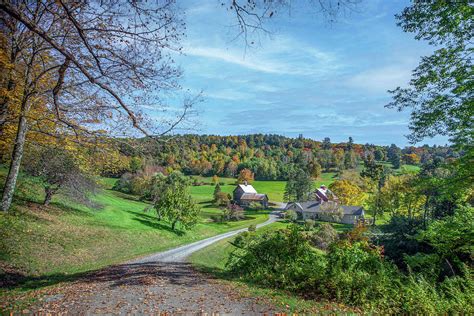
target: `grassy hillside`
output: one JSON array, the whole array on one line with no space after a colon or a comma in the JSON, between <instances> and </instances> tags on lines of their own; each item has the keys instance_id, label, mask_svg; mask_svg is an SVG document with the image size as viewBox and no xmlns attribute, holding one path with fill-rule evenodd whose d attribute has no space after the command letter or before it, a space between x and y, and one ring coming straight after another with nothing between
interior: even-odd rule
<instances>
[{"instance_id":1,"label":"grassy hillside","mask_svg":"<svg viewBox=\"0 0 474 316\"><path fill-rule=\"evenodd\" d=\"M45 207L38 204L44 197L37 179L21 176L19 180L14 206L10 212L0 215L0 279L5 280L13 276L6 271L21 272L26 278L18 289L30 289L50 284L76 273L123 261L146 254L163 250L228 231L265 221L268 216L266 212L247 213L247 220L227 223L217 223L212 221L210 216L220 213L217 208L204 208L199 223L192 229L184 233L171 231L169 223L157 221L153 211L145 212L146 203L137 201L136 197L108 190L114 180L102 179L103 184L107 187L94 197L95 207L88 207L71 202L60 196L55 198L51 206ZM0 180L3 184L5 170L0 170Z\"/></svg>"}]
</instances>

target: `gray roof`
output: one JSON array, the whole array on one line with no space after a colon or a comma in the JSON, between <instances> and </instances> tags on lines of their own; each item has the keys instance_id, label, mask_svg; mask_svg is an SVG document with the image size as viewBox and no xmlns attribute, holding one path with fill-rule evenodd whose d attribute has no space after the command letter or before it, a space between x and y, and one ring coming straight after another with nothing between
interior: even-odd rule
<instances>
[{"instance_id":1,"label":"gray roof","mask_svg":"<svg viewBox=\"0 0 474 316\"><path fill-rule=\"evenodd\" d=\"M240 200L249 200L253 201L253 200L257 201L261 201L267 199L267 197L265 194L249 193L243 193L241 197L240 196Z\"/></svg>"},{"instance_id":2,"label":"gray roof","mask_svg":"<svg viewBox=\"0 0 474 316\"><path fill-rule=\"evenodd\" d=\"M296 202L288 203L287 208L287 209L293 205L295 205L303 212L320 213L324 212L321 208L321 203L318 201L307 201L305 202ZM342 205L340 206L343 210L343 214L346 215L363 215L363 207L359 206L346 206Z\"/></svg>"}]
</instances>

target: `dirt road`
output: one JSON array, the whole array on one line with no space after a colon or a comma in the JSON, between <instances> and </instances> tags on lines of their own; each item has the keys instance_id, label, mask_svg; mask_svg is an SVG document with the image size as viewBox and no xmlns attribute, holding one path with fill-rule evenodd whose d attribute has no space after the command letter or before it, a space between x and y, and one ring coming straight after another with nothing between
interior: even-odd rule
<instances>
[{"instance_id":1,"label":"dirt road","mask_svg":"<svg viewBox=\"0 0 474 316\"><path fill-rule=\"evenodd\" d=\"M230 237L246 230L240 229L190 244L119 265L92 272L74 282L57 289L43 299L33 311L39 313L65 313L77 315L112 314L142 314L189 315L212 314L227 315L259 315L263 313L271 313L274 309L264 303L258 298L248 298L242 297L232 288L214 279L208 275L195 271L186 261L186 257L192 253L222 239ZM257 227L265 226L277 220L276 214L271 214L269 219Z\"/></svg>"}]
</instances>

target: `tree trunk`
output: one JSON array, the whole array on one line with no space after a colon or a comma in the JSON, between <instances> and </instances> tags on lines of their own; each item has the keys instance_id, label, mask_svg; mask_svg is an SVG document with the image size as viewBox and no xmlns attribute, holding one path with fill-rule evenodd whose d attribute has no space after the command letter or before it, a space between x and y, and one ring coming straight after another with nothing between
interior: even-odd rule
<instances>
[{"instance_id":1,"label":"tree trunk","mask_svg":"<svg viewBox=\"0 0 474 316\"><path fill-rule=\"evenodd\" d=\"M43 204L43 205L47 206L50 204L53 194L54 196L55 191L50 188L45 188L45 198Z\"/></svg>"},{"instance_id":2,"label":"tree trunk","mask_svg":"<svg viewBox=\"0 0 474 316\"><path fill-rule=\"evenodd\" d=\"M8 211L11 205L15 189L24 149L24 145L26 137L27 129L28 129L26 116L27 108L27 102L23 102L22 107L22 111L21 115L19 119L18 128L12 155L12 159L10 165L8 175L5 182L3 194L1 203L0 210L5 212Z\"/></svg>"}]
</instances>

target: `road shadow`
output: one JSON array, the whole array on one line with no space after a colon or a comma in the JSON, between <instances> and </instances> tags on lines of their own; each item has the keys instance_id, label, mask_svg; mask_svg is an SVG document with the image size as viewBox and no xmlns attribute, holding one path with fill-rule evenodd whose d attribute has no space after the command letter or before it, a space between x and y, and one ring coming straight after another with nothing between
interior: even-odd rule
<instances>
[{"instance_id":1,"label":"road shadow","mask_svg":"<svg viewBox=\"0 0 474 316\"><path fill-rule=\"evenodd\" d=\"M180 230L173 230L172 228L165 224L161 223L156 220L157 219L153 220L144 219L136 217L137 218L133 218L133 220L138 222L149 227L156 229L165 230L170 232L178 236L182 236L186 233Z\"/></svg>"},{"instance_id":2,"label":"road shadow","mask_svg":"<svg viewBox=\"0 0 474 316\"><path fill-rule=\"evenodd\" d=\"M173 284L188 286L192 286L202 281L196 275L196 271L192 269L189 263L173 263L151 262L153 263L125 264L111 266L103 269L87 272L68 274L61 273L42 276L28 276L16 271L4 269L0 275L0 289L5 290L36 290L41 288L58 284L70 283L95 284L103 284L111 288L126 286L159 284L165 282Z\"/></svg>"}]
</instances>

